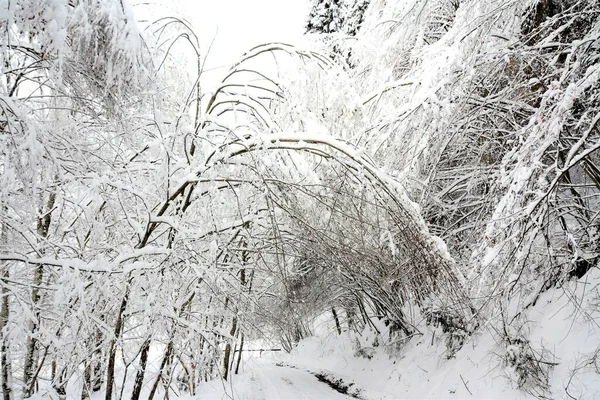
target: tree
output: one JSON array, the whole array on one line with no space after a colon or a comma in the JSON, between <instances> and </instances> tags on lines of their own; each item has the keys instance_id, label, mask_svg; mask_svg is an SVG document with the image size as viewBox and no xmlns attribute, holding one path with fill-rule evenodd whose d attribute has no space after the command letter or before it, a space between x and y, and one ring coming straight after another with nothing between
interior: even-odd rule
<instances>
[{"instance_id":1,"label":"tree","mask_svg":"<svg viewBox=\"0 0 600 400\"><path fill-rule=\"evenodd\" d=\"M315 0L308 18L306 29L306 33L325 33L327 34L342 31L344 23L345 5L342 0Z\"/></svg>"},{"instance_id":2,"label":"tree","mask_svg":"<svg viewBox=\"0 0 600 400\"><path fill-rule=\"evenodd\" d=\"M104 389L106 399L123 398L125 385L132 384L132 398L153 398L176 385L194 396L203 380L235 377L245 340L261 333L289 347L311 332L311 322L322 313L333 314L340 333L345 323L352 335L379 326L373 319L381 319L388 326L388 343L404 343L427 329L442 329L450 358L481 322L494 324L504 344L532 352L511 329L545 289L586 273L597 260L598 124L597 11L583 0L543 6L483 4L470 14L462 3L436 1L389 4L366 14L369 2L316 1L307 31L352 36L353 68L340 68L325 55L279 43L263 44L241 56L212 94L201 92L202 54L193 30L182 20L167 17L139 29L127 2L12 2L3 22L0 128L2 186L0 193L2 372L4 399L9 399L19 385L25 398L45 389L62 398L74 390L85 399ZM528 380L543 388L547 370L516 366ZM188 56L197 73L175 79L169 71ZM282 68L275 77L256 67L273 58ZM151 348L160 354L157 374L147 374ZM492 317L495 305L503 312L501 323ZM488 34L507 30L511 37ZM413 316L423 316L428 328Z\"/></svg>"}]
</instances>

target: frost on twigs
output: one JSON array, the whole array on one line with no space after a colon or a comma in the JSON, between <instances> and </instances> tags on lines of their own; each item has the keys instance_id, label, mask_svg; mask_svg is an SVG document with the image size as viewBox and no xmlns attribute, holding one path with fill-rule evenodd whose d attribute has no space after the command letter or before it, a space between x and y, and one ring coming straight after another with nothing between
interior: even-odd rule
<instances>
[{"instance_id":1,"label":"frost on twigs","mask_svg":"<svg viewBox=\"0 0 600 400\"><path fill-rule=\"evenodd\" d=\"M555 361L549 361L553 358L551 353L547 350L537 351L533 348L528 340L522 336L513 334L504 337L505 352L504 359L507 366L513 370L513 378L516 382L519 388L537 397L541 397L549 392L549 381L553 365L558 365Z\"/></svg>"},{"instance_id":2,"label":"frost on twigs","mask_svg":"<svg viewBox=\"0 0 600 400\"><path fill-rule=\"evenodd\" d=\"M152 70L148 46L142 38L130 5L126 2L115 0L100 1L96 0L83 0L74 2L42 0L9 2L7 11L4 16L2 29L9 34L9 43L4 43L42 66L48 69L48 78L55 80L56 85L72 91L74 97L88 98L91 93L105 101L114 110L128 96L137 96L148 83ZM67 83L64 87L61 82Z\"/></svg>"},{"instance_id":3,"label":"frost on twigs","mask_svg":"<svg viewBox=\"0 0 600 400\"><path fill-rule=\"evenodd\" d=\"M63 78L69 80L72 75L82 75L87 83L87 87L78 89L89 90L106 99L108 103L117 107L123 98L137 95L150 81L151 67L149 50L140 33L130 5L126 2L113 0L105 1L83 0L70 11L70 17L67 29L70 39L70 50L63 69Z\"/></svg>"},{"instance_id":4,"label":"frost on twigs","mask_svg":"<svg viewBox=\"0 0 600 400\"><path fill-rule=\"evenodd\" d=\"M432 304L424 307L423 314L425 318L426 324L434 328L441 328L442 333L445 335L446 355L446 359L451 359L463 346L468 337L477 327L474 322L468 323L464 316L456 312L450 308L443 309L442 307L437 307Z\"/></svg>"},{"instance_id":5,"label":"frost on twigs","mask_svg":"<svg viewBox=\"0 0 600 400\"><path fill-rule=\"evenodd\" d=\"M145 389L159 395L164 382L173 382L194 397L203 381L231 375L252 338L267 338L289 351L302 339L323 329L333 338L360 338L356 356L377 359L380 348L396 354L418 345L417 335L445 340L447 358L465 356L467 339L477 345L476 329L502 330L499 357L524 390L546 392L553 360L527 334L532 312L546 306L553 288L590 278L599 262L600 134L600 28L596 4L582 0L473 1L425 0L350 2L346 21L354 24L344 48L352 50L351 69L317 52L274 41L248 50L211 91L203 93L203 76L188 76L172 51L183 43L201 75L204 56L188 24L168 18L150 26L141 37L126 1L3 1L0 85L0 217L2 346L7 345L16 376L31 393L46 384L58 396L71 386L83 398L106 386L109 397L123 387L135 387L132 398L142 398ZM310 19L329 30L339 28L338 20ZM572 299L578 311L589 290ZM150 375L147 364L156 352L159 361Z\"/></svg>"}]
</instances>

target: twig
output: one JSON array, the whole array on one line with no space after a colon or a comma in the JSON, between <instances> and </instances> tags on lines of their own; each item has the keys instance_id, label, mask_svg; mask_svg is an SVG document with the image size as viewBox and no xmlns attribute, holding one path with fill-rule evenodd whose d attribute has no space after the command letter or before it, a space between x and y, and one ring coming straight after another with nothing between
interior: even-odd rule
<instances>
[{"instance_id":1,"label":"twig","mask_svg":"<svg viewBox=\"0 0 600 400\"><path fill-rule=\"evenodd\" d=\"M472 397L472 395L473 395L471 391L469 389L466 382L465 381L462 376L462 375L459 374L460 377L466 389Z\"/></svg>"}]
</instances>

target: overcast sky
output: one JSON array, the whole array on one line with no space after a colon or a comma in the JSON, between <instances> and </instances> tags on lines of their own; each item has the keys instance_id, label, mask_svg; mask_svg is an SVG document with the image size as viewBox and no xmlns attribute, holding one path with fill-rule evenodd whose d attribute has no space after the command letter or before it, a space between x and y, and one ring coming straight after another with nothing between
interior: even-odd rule
<instances>
[{"instance_id":1,"label":"overcast sky","mask_svg":"<svg viewBox=\"0 0 600 400\"><path fill-rule=\"evenodd\" d=\"M210 43L214 40L207 62L206 68L213 68L234 63L242 53L259 44L274 41L290 43L296 43L300 41L304 30L304 26L309 10L309 0L179 0L181 9L185 17L195 26L206 53Z\"/></svg>"}]
</instances>

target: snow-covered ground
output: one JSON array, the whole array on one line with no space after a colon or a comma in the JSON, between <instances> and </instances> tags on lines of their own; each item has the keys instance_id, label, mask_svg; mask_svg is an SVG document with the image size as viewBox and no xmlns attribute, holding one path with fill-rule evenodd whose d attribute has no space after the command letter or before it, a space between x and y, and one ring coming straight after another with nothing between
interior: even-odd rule
<instances>
[{"instance_id":1,"label":"snow-covered ground","mask_svg":"<svg viewBox=\"0 0 600 400\"><path fill-rule=\"evenodd\" d=\"M348 394L363 399L531 399L534 395L518 388L518 378L514 368L504 361L510 349L499 341L492 327L485 327L469 339L455 357L448 359L443 334L439 331L423 330L424 335L416 337L392 355L384 345L369 348L363 345L376 338L366 333L359 340L372 358L361 357L356 354L357 339L345 334L327 333L323 328L318 337L307 338L290 354L272 353L250 358L245 362L243 375L235 376L232 383L209 382L202 387L202 399L234 398L240 399L336 399L345 397L317 379L318 375L347 387ZM597 372L600 367L599 349L600 345L600 269L592 269L582 280L569 282L561 288L550 289L527 311L528 325L522 329L531 346L549 367L549 392L537 393L551 399L600 399L600 382Z\"/></svg>"},{"instance_id":2,"label":"snow-covered ground","mask_svg":"<svg viewBox=\"0 0 600 400\"><path fill-rule=\"evenodd\" d=\"M518 371L506 360L516 351L515 347L501 342L493 326L480 327L449 360L444 335L439 329L434 330L423 324L417 325L423 334L415 337L401 347L386 342L385 336L367 330L360 336L353 336L346 332L339 336L332 321L322 318L314 328L317 335L301 341L290 355L284 352L248 352L241 366L242 373L225 382L217 380L201 384L197 395L192 397L178 392L174 385L169 397L186 400L199 399L277 400L282 399L341 399L356 398L366 400L417 399L525 399L540 398L559 399L600 399L600 276L600 269L594 267L581 280L567 282L561 288L553 288L543 293L535 305L526 310L525 322L519 334L526 339L548 374L549 389L544 391L537 387L524 385L519 389ZM153 348L148 369L147 383L142 392L142 399L147 397L161 358L159 348ZM67 399L81 399L81 387L74 381ZM51 389L43 386L34 399L51 398ZM129 379L122 393L122 400L130 397L133 382ZM271 346L266 341L249 342L249 348L266 348ZM155 398L164 398L164 390L161 385ZM93 395L93 400L104 399L104 392Z\"/></svg>"},{"instance_id":3,"label":"snow-covered ground","mask_svg":"<svg viewBox=\"0 0 600 400\"><path fill-rule=\"evenodd\" d=\"M372 358L356 357L356 345L351 337L334 334L306 339L286 358L286 362L311 371L327 373L342 379L348 384L353 383L363 399L438 399L443 398L508 399L535 398L532 394L518 388L516 370L503 361L510 350L505 344L499 343L493 327L484 327L466 342L462 349L452 358L448 360L443 333L423 330L424 335L415 338L391 356L381 346L372 348ZM553 288L542 294L536 305L527 310L528 324L523 327L523 334L549 371L549 392L539 394L554 399L600 399L600 380L597 375L600 368L600 269L593 269L580 280L567 283L561 288ZM360 338L363 343L374 338Z\"/></svg>"},{"instance_id":4,"label":"snow-covered ground","mask_svg":"<svg viewBox=\"0 0 600 400\"><path fill-rule=\"evenodd\" d=\"M326 399L339 400L351 398L336 391L325 383L321 382L313 375L305 371L275 364L276 358L267 356L262 357L252 357L247 360L245 373L234 378L232 382L223 383L219 382L209 382L201 388L202 393L196 399L226 399L231 397L241 400L310 399Z\"/></svg>"}]
</instances>

